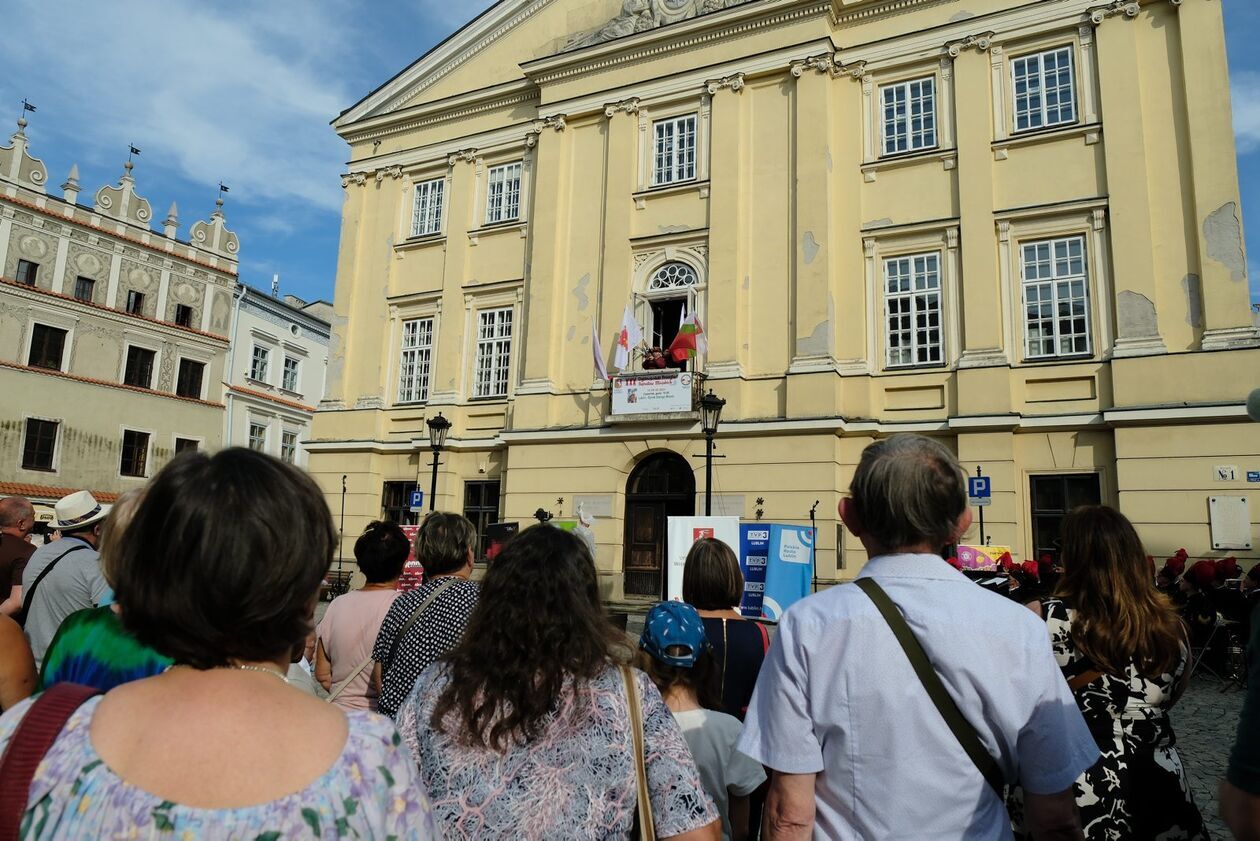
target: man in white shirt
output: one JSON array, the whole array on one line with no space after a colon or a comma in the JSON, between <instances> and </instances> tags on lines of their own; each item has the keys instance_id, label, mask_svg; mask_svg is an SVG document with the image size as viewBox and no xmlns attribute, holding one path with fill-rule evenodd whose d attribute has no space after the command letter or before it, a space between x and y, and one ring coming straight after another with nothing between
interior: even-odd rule
<instances>
[{"instance_id":1,"label":"man in white shirt","mask_svg":"<svg viewBox=\"0 0 1260 841\"><path fill-rule=\"evenodd\" d=\"M758 680L738 749L774 770L766 817L768 839L1011 839L1012 833L1005 805L950 730L874 602L859 587L846 584L806 599L787 611ZM936 441L918 436L897 436L867 447L839 514L871 556L861 576L876 580L899 609L945 688L1008 782L1023 786L1028 825L1036 839L1082 839L1072 782L1098 759L1098 749L1055 662L1044 623L1020 605L984 590L942 561L940 549L957 541L971 524L963 471L952 453Z\"/></svg>"}]
</instances>

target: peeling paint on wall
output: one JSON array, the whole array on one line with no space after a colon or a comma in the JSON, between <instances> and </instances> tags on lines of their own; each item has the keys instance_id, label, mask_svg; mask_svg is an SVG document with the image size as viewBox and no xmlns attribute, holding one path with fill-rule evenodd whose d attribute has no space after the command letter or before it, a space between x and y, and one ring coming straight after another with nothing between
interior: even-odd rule
<instances>
[{"instance_id":1,"label":"peeling paint on wall","mask_svg":"<svg viewBox=\"0 0 1260 841\"><path fill-rule=\"evenodd\" d=\"M1201 293L1201 278L1195 274L1188 274L1181 282L1182 289L1186 296L1186 323L1195 328L1203 328L1203 319Z\"/></svg>"},{"instance_id":2,"label":"peeling paint on wall","mask_svg":"<svg viewBox=\"0 0 1260 841\"><path fill-rule=\"evenodd\" d=\"M685 232L692 229L685 225L663 225L658 227L659 232L663 234L668 234Z\"/></svg>"},{"instance_id":3,"label":"peeling paint on wall","mask_svg":"<svg viewBox=\"0 0 1260 841\"><path fill-rule=\"evenodd\" d=\"M1230 270L1232 281L1237 282L1245 281L1247 275L1246 260L1242 242L1241 224L1239 219L1237 202L1228 202L1209 215L1204 222L1203 229L1208 255L1212 259L1220 263Z\"/></svg>"},{"instance_id":4,"label":"peeling paint on wall","mask_svg":"<svg viewBox=\"0 0 1260 841\"><path fill-rule=\"evenodd\" d=\"M886 217L869 221L864 224L862 228L878 228L891 226L895 223L889 218Z\"/></svg>"},{"instance_id":5,"label":"peeling paint on wall","mask_svg":"<svg viewBox=\"0 0 1260 841\"><path fill-rule=\"evenodd\" d=\"M965 10L959 12L950 18L948 22L953 23L959 22L971 19L975 17L974 13Z\"/></svg>"},{"instance_id":6,"label":"peeling paint on wall","mask_svg":"<svg viewBox=\"0 0 1260 841\"><path fill-rule=\"evenodd\" d=\"M1147 296L1125 289L1117 295L1117 320L1119 337L1126 338L1148 337L1158 335L1158 323L1155 305Z\"/></svg>"},{"instance_id":7,"label":"peeling paint on wall","mask_svg":"<svg viewBox=\"0 0 1260 841\"><path fill-rule=\"evenodd\" d=\"M746 274L743 280L742 287L745 291L746 290L750 289L750 276Z\"/></svg>"},{"instance_id":8,"label":"peeling paint on wall","mask_svg":"<svg viewBox=\"0 0 1260 841\"><path fill-rule=\"evenodd\" d=\"M832 326L835 320L835 309L834 298L829 297L827 319L817 325L809 336L797 339L797 356L812 357L828 356L831 351Z\"/></svg>"},{"instance_id":9,"label":"peeling paint on wall","mask_svg":"<svg viewBox=\"0 0 1260 841\"><path fill-rule=\"evenodd\" d=\"M802 248L805 265L811 265L822 247L816 240L813 231L806 231L803 237Z\"/></svg>"},{"instance_id":10,"label":"peeling paint on wall","mask_svg":"<svg viewBox=\"0 0 1260 841\"><path fill-rule=\"evenodd\" d=\"M566 333L566 342L572 342L576 335L576 327L571 325L570 325Z\"/></svg>"},{"instance_id":11,"label":"peeling paint on wall","mask_svg":"<svg viewBox=\"0 0 1260 841\"><path fill-rule=\"evenodd\" d=\"M591 283L591 277L590 273L585 273L579 280L576 286L572 291L578 303L578 311L585 312L589 305L589 297L585 288Z\"/></svg>"}]
</instances>

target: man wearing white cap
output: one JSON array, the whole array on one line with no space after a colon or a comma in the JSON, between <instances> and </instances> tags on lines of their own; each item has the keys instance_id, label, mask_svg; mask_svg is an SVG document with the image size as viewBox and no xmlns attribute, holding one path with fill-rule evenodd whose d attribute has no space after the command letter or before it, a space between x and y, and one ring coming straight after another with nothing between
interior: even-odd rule
<instances>
[{"instance_id":1,"label":"man wearing white cap","mask_svg":"<svg viewBox=\"0 0 1260 841\"><path fill-rule=\"evenodd\" d=\"M27 563L22 580L23 604L25 616L24 629L30 642L38 670L49 645L62 621L72 613L99 605L110 591L101 568L98 549L103 522L110 507L101 505L87 490L67 495L56 503L54 519L49 528L61 530L62 538L36 550Z\"/></svg>"}]
</instances>

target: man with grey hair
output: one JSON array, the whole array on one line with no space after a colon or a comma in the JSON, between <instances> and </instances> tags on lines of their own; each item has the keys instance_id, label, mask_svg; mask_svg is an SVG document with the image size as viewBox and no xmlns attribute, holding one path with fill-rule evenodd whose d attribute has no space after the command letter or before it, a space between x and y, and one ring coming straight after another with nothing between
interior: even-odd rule
<instances>
[{"instance_id":1,"label":"man with grey hair","mask_svg":"<svg viewBox=\"0 0 1260 841\"><path fill-rule=\"evenodd\" d=\"M0 500L0 613L10 616L17 614L22 606L22 576L27 563L36 548L27 540L35 524L34 508L28 500L20 496L11 496Z\"/></svg>"},{"instance_id":2,"label":"man with grey hair","mask_svg":"<svg viewBox=\"0 0 1260 841\"><path fill-rule=\"evenodd\" d=\"M1073 797L1073 783L1100 755L1054 659L1044 623L1024 607L980 588L942 560L942 548L958 541L971 524L964 473L953 453L933 439L906 435L879 441L865 449L839 513L844 523L863 544L870 558L856 584L839 586L803 600L786 612L758 681L738 749L774 770L765 819L770 839L826 838L1011 839L1012 831L1002 792L1004 784L1019 784L1025 791L1026 823L1036 839L1083 838Z\"/></svg>"}]
</instances>

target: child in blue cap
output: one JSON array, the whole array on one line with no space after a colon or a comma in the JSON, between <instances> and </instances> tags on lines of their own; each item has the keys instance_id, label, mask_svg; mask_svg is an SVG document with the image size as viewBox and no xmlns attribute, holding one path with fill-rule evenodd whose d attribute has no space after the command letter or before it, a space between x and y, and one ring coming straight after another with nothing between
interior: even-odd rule
<instances>
[{"instance_id":1,"label":"child in blue cap","mask_svg":"<svg viewBox=\"0 0 1260 841\"><path fill-rule=\"evenodd\" d=\"M761 764L735 751L742 730L739 719L722 712L717 665L712 656L702 620L693 606L679 602L662 602L653 607L647 616L636 664L652 678L679 725L696 761L704 787L717 806L722 820L723 841L743 841L749 837L749 795L765 781L766 776Z\"/></svg>"}]
</instances>

